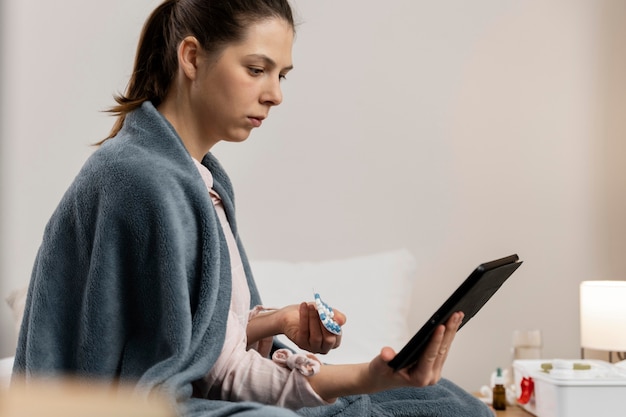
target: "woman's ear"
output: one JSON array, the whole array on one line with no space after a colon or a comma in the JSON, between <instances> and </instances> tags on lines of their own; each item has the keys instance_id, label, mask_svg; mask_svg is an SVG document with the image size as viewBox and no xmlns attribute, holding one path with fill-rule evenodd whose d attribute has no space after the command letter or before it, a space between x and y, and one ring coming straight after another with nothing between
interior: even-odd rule
<instances>
[{"instance_id":1,"label":"woman's ear","mask_svg":"<svg viewBox=\"0 0 626 417\"><path fill-rule=\"evenodd\" d=\"M188 36L181 41L178 48L178 56L179 66L187 78L191 80L195 80L198 72L198 55L201 47L197 39L192 36Z\"/></svg>"}]
</instances>

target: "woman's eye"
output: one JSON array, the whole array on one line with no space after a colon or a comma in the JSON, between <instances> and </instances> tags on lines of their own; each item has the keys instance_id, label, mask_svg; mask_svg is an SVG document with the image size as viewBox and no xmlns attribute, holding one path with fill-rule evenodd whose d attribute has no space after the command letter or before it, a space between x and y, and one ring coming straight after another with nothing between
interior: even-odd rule
<instances>
[{"instance_id":1,"label":"woman's eye","mask_svg":"<svg viewBox=\"0 0 626 417\"><path fill-rule=\"evenodd\" d=\"M279 75L279 80L281 81L286 80L286 75L282 74Z\"/></svg>"},{"instance_id":2,"label":"woman's eye","mask_svg":"<svg viewBox=\"0 0 626 417\"><path fill-rule=\"evenodd\" d=\"M254 67L249 67L248 70L251 75L256 76L263 74L263 69Z\"/></svg>"}]
</instances>

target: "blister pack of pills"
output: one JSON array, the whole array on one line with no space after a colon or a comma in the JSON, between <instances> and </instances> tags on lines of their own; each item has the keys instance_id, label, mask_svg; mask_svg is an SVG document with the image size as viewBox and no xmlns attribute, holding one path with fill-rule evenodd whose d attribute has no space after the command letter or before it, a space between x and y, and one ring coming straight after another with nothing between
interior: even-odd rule
<instances>
[{"instance_id":1,"label":"blister pack of pills","mask_svg":"<svg viewBox=\"0 0 626 417\"><path fill-rule=\"evenodd\" d=\"M336 335L341 335L341 327L334 319L334 313L332 307L331 307L323 301L318 293L314 293L315 302L316 306L319 317L324 327L330 332Z\"/></svg>"}]
</instances>

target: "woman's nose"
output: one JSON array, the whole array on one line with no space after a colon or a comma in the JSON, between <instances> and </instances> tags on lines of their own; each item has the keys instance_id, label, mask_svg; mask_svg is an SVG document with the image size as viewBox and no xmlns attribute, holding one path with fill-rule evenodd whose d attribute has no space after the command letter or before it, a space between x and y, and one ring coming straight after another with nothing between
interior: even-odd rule
<instances>
[{"instance_id":1,"label":"woman's nose","mask_svg":"<svg viewBox=\"0 0 626 417\"><path fill-rule=\"evenodd\" d=\"M283 100L283 96L281 86L279 80L269 82L266 89L263 93L261 97L261 102L264 104L268 104L274 106L281 104Z\"/></svg>"}]
</instances>

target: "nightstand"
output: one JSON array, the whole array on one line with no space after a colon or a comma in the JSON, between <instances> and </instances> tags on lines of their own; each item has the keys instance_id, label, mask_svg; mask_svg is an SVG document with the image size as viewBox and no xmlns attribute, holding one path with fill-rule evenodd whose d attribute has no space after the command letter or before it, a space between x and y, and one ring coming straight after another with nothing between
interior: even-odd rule
<instances>
[{"instance_id":1,"label":"nightstand","mask_svg":"<svg viewBox=\"0 0 626 417\"><path fill-rule=\"evenodd\" d=\"M521 407L516 405L512 406L508 404L506 410L500 411L495 409L496 416L523 417L533 417L534 415L528 412ZM473 393L476 397L480 398L480 393Z\"/></svg>"},{"instance_id":2,"label":"nightstand","mask_svg":"<svg viewBox=\"0 0 626 417\"><path fill-rule=\"evenodd\" d=\"M521 407L517 406L507 406L506 410L499 411L498 409L496 412L496 416L521 417L532 417L533 415L525 410Z\"/></svg>"}]
</instances>

